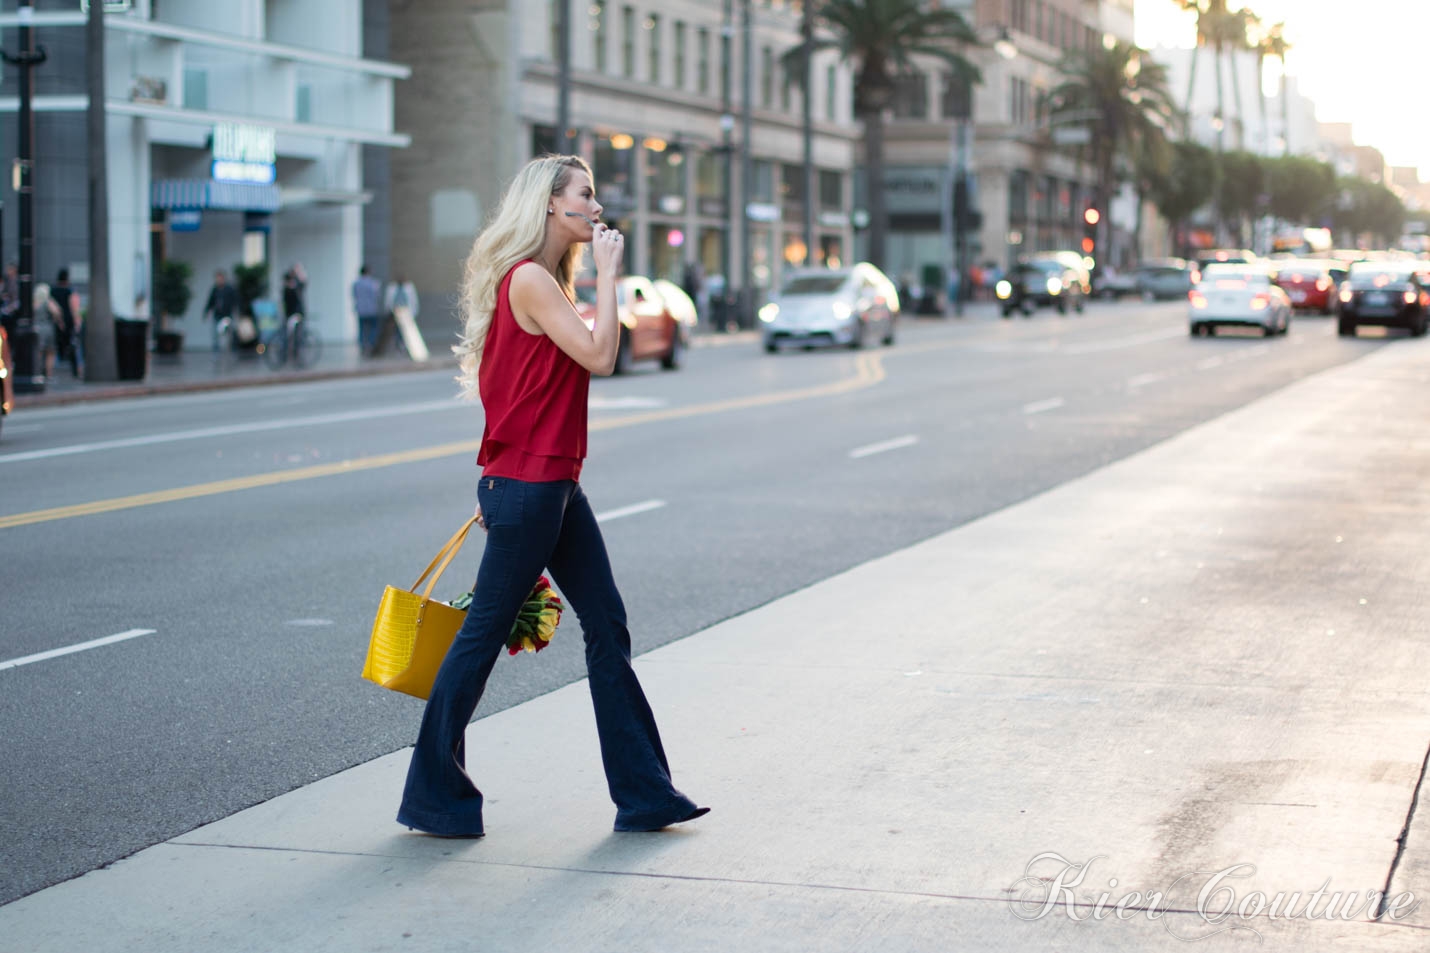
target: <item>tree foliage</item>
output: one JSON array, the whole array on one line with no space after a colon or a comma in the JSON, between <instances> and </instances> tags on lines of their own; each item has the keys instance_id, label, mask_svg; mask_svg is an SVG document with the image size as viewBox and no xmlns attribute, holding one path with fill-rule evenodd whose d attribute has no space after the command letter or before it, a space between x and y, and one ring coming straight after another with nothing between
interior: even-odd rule
<instances>
[{"instance_id":1,"label":"tree foliage","mask_svg":"<svg viewBox=\"0 0 1430 953\"><path fill-rule=\"evenodd\" d=\"M1207 204L1213 197L1217 177L1219 172L1214 151L1193 141L1181 141L1172 144L1169 166L1165 175L1152 180L1149 193L1162 215L1175 225L1185 224L1196 210Z\"/></svg>"},{"instance_id":2,"label":"tree foliage","mask_svg":"<svg viewBox=\"0 0 1430 953\"><path fill-rule=\"evenodd\" d=\"M1379 245L1388 245L1400 236L1408 214L1401 200L1386 186L1358 177L1344 177L1337 182L1338 194L1332 218L1337 229L1345 230L1356 236L1370 234Z\"/></svg>"},{"instance_id":3,"label":"tree foliage","mask_svg":"<svg viewBox=\"0 0 1430 953\"><path fill-rule=\"evenodd\" d=\"M915 57L937 58L948 65L957 80L969 85L982 81L979 69L963 55L963 51L980 45L972 28L957 11L927 4L921 0L807 0L820 30L807 56L831 48L854 67L855 114L865 126L870 226L870 260L882 268L887 227L882 186L884 174L883 111L892 101L896 77L916 71ZM792 54L801 59L806 54L802 45L783 55L787 63Z\"/></svg>"},{"instance_id":4,"label":"tree foliage","mask_svg":"<svg viewBox=\"0 0 1430 953\"><path fill-rule=\"evenodd\" d=\"M1262 160L1266 190L1269 195L1269 210L1272 215L1291 223L1314 224L1325 214L1337 193L1335 171L1329 164L1312 158L1292 155Z\"/></svg>"}]
</instances>

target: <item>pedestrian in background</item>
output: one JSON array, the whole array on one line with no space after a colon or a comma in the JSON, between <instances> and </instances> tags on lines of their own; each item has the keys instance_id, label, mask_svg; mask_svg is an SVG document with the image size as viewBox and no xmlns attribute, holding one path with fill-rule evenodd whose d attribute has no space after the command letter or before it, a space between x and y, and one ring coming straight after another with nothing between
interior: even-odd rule
<instances>
[{"instance_id":1,"label":"pedestrian in background","mask_svg":"<svg viewBox=\"0 0 1430 953\"><path fill-rule=\"evenodd\" d=\"M415 286L405 275L399 275L395 281L387 285L384 295L383 327L378 337L380 353L385 348L388 337L396 327L398 344L405 350L404 339L397 325L398 319L398 309L405 309L408 316L415 323L420 307L420 303Z\"/></svg>"},{"instance_id":2,"label":"pedestrian in background","mask_svg":"<svg viewBox=\"0 0 1430 953\"><path fill-rule=\"evenodd\" d=\"M77 378L82 376L84 361L83 330L83 314L79 296L70 283L68 268L61 267L57 272L56 280L49 290L50 297L60 312L60 327L62 338L61 357L69 362L73 375Z\"/></svg>"},{"instance_id":3,"label":"pedestrian in background","mask_svg":"<svg viewBox=\"0 0 1430 953\"><path fill-rule=\"evenodd\" d=\"M50 286L42 282L35 286L32 298L32 328L37 338L36 350L40 357L44 376L49 379L54 375L58 336L57 331L62 319L60 309L52 299Z\"/></svg>"},{"instance_id":4,"label":"pedestrian in background","mask_svg":"<svg viewBox=\"0 0 1430 953\"><path fill-rule=\"evenodd\" d=\"M301 263L296 263L284 274L283 289L283 306L285 319L306 314L305 303L307 276Z\"/></svg>"},{"instance_id":5,"label":"pedestrian in background","mask_svg":"<svg viewBox=\"0 0 1430 953\"><path fill-rule=\"evenodd\" d=\"M213 323L212 349L217 353L220 349L223 332L231 327L238 301L236 289L228 283L226 273L221 269L215 272L214 282L207 300L204 311L204 316L211 316Z\"/></svg>"},{"instance_id":6,"label":"pedestrian in background","mask_svg":"<svg viewBox=\"0 0 1430 953\"><path fill-rule=\"evenodd\" d=\"M370 273L368 266L364 264L351 288L354 308L358 318L360 352L370 357L375 352L379 322L382 312L382 283Z\"/></svg>"},{"instance_id":7,"label":"pedestrian in background","mask_svg":"<svg viewBox=\"0 0 1430 953\"><path fill-rule=\"evenodd\" d=\"M397 821L414 829L441 836L473 837L483 835L483 797L465 770L464 733L524 600L546 567L580 619L597 730L617 831L656 830L706 813L674 787L654 719L631 664L631 640L599 526L578 480L587 448L587 407L590 373L611 374L619 347L616 284L623 257L623 236L598 221L601 213L588 165L577 156L545 156L528 162L507 190L490 224L477 238L466 265L462 296L464 330L459 347L463 390L483 403L485 427L477 463L482 466L476 519L488 534L471 605L435 679L411 761ZM592 243L597 275L596 318L589 330L574 308L574 277L586 243Z\"/></svg>"}]
</instances>

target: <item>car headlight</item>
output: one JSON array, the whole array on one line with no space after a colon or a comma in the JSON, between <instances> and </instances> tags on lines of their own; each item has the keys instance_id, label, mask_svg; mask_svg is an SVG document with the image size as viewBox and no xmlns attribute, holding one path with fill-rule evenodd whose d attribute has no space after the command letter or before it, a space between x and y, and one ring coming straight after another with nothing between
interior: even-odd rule
<instances>
[{"instance_id":1,"label":"car headlight","mask_svg":"<svg viewBox=\"0 0 1430 953\"><path fill-rule=\"evenodd\" d=\"M758 317L765 323L773 322L779 313L779 304L771 302L761 307L758 312Z\"/></svg>"},{"instance_id":2,"label":"car headlight","mask_svg":"<svg viewBox=\"0 0 1430 953\"><path fill-rule=\"evenodd\" d=\"M1353 297L1353 293L1351 288L1347 286L1340 291L1339 300L1343 303L1350 303Z\"/></svg>"},{"instance_id":3,"label":"car headlight","mask_svg":"<svg viewBox=\"0 0 1430 953\"><path fill-rule=\"evenodd\" d=\"M1006 280L999 280L995 286L995 291L998 298L1002 299L1006 299L1010 297L1012 293L1012 287L1010 282Z\"/></svg>"},{"instance_id":4,"label":"car headlight","mask_svg":"<svg viewBox=\"0 0 1430 953\"><path fill-rule=\"evenodd\" d=\"M1046 285L1048 293L1055 296L1060 294L1063 289L1063 285L1060 279L1056 277L1050 277L1047 281Z\"/></svg>"},{"instance_id":5,"label":"car headlight","mask_svg":"<svg viewBox=\"0 0 1430 953\"><path fill-rule=\"evenodd\" d=\"M835 301L832 306L832 311L835 318L842 321L847 319L853 314L852 309L848 303L841 301Z\"/></svg>"}]
</instances>

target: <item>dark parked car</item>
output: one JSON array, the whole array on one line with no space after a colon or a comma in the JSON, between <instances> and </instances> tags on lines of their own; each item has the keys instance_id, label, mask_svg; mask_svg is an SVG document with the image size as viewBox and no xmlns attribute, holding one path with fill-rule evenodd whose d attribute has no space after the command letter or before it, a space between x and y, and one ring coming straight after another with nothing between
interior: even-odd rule
<instances>
[{"instance_id":1,"label":"dark parked car","mask_svg":"<svg viewBox=\"0 0 1430 953\"><path fill-rule=\"evenodd\" d=\"M1015 266L1004 279L998 282L995 289L1003 318L1009 318L1015 310L1029 316L1038 306L1055 307L1060 314L1066 314L1070 307L1081 313L1084 309L1087 287L1082 274L1057 258L1032 258Z\"/></svg>"},{"instance_id":2,"label":"dark parked car","mask_svg":"<svg viewBox=\"0 0 1430 953\"><path fill-rule=\"evenodd\" d=\"M1157 300L1168 300L1185 299L1192 288L1200 279L1200 271L1195 263L1179 258L1171 258L1145 261L1137 267L1136 278L1142 297Z\"/></svg>"},{"instance_id":3,"label":"dark parked car","mask_svg":"<svg viewBox=\"0 0 1430 953\"><path fill-rule=\"evenodd\" d=\"M1339 294L1340 303L1338 333L1343 336L1353 336L1360 325L1404 328L1414 336L1423 336L1427 329L1427 311L1430 307L1430 280L1425 271L1425 262L1389 260L1356 262L1352 266Z\"/></svg>"}]
</instances>

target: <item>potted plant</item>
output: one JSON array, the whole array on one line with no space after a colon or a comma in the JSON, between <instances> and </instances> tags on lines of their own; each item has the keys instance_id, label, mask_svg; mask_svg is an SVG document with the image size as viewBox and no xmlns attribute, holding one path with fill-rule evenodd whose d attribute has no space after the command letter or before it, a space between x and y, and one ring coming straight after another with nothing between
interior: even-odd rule
<instances>
[{"instance_id":1,"label":"potted plant","mask_svg":"<svg viewBox=\"0 0 1430 953\"><path fill-rule=\"evenodd\" d=\"M177 354L182 348L183 332L170 330L167 323L170 317L182 316L188 309L192 296L192 292L189 283L192 276L192 268L187 262L166 259L159 266L155 284L155 304L160 315L159 328L154 342L158 354Z\"/></svg>"},{"instance_id":2,"label":"potted plant","mask_svg":"<svg viewBox=\"0 0 1430 953\"><path fill-rule=\"evenodd\" d=\"M259 336L254 312L253 303L257 300L264 297L268 289L268 265L265 260L250 266L236 264L233 269L239 304L238 340L243 347L256 347L259 342Z\"/></svg>"}]
</instances>

